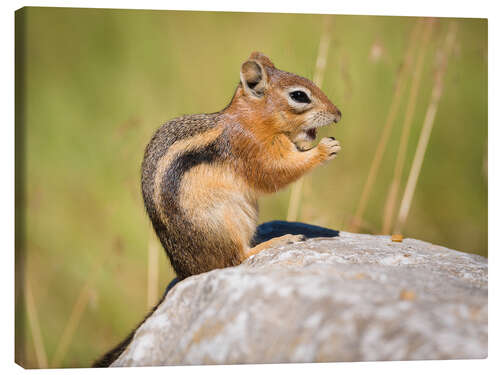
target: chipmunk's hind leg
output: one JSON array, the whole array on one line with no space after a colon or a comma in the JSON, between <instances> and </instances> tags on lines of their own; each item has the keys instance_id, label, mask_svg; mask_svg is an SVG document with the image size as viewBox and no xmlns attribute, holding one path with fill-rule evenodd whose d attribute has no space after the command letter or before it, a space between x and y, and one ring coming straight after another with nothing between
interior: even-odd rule
<instances>
[{"instance_id":1,"label":"chipmunk's hind leg","mask_svg":"<svg viewBox=\"0 0 500 375\"><path fill-rule=\"evenodd\" d=\"M306 240L306 236L299 234L300 235L287 234L282 236L273 238L267 241L261 243L253 247L247 249L244 254L245 260L252 256L268 248L277 247L304 241Z\"/></svg>"}]
</instances>

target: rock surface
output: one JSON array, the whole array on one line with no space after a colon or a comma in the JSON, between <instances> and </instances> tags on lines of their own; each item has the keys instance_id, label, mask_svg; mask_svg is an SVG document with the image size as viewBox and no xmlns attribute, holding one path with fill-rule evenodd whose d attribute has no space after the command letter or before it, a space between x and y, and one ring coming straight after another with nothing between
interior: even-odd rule
<instances>
[{"instance_id":1,"label":"rock surface","mask_svg":"<svg viewBox=\"0 0 500 375\"><path fill-rule=\"evenodd\" d=\"M191 277L175 285L159 308L137 331L132 342L112 366L153 366L157 365L359 361L480 358L487 357L487 260L479 256L459 252L414 239L404 239L402 243L391 242L390 237L345 233L296 223L272 222L259 227L260 240L287 233L303 233L309 238L305 241L263 251L237 267L216 270Z\"/></svg>"}]
</instances>

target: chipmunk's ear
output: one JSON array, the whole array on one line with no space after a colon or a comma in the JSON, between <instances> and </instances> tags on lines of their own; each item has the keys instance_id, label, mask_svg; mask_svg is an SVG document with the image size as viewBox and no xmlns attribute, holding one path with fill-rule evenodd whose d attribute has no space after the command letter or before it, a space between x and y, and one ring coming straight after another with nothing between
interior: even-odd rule
<instances>
[{"instance_id":1,"label":"chipmunk's ear","mask_svg":"<svg viewBox=\"0 0 500 375\"><path fill-rule=\"evenodd\" d=\"M262 53L257 51L253 51L249 58L250 59L256 60L258 61L262 64L271 68L275 68L275 67L271 60L266 56Z\"/></svg>"},{"instance_id":2,"label":"chipmunk's ear","mask_svg":"<svg viewBox=\"0 0 500 375\"><path fill-rule=\"evenodd\" d=\"M268 83L268 77L266 72L263 66L258 60L250 59L242 64L240 73L240 77L244 92L248 95L256 97L262 97L267 89Z\"/></svg>"}]
</instances>

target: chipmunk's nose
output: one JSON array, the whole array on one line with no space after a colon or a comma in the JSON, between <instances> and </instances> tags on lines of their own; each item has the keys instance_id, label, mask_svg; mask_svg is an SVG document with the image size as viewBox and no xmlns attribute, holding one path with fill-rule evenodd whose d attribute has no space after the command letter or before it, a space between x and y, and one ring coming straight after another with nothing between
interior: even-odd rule
<instances>
[{"instance_id":1,"label":"chipmunk's nose","mask_svg":"<svg viewBox=\"0 0 500 375\"><path fill-rule=\"evenodd\" d=\"M331 101L327 100L326 110L333 115L333 121L334 123L338 123L340 121L341 117L341 112Z\"/></svg>"}]
</instances>

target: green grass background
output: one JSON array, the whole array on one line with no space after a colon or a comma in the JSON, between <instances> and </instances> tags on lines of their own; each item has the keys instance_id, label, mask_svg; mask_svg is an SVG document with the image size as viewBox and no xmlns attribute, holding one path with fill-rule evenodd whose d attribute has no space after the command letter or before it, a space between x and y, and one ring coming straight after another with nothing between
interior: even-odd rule
<instances>
[{"instance_id":1,"label":"green grass background","mask_svg":"<svg viewBox=\"0 0 500 375\"><path fill-rule=\"evenodd\" d=\"M31 285L44 346L50 365L75 303L84 285L89 282L89 298L61 363L62 367L85 367L121 339L142 319L148 309L146 297L148 250L152 229L143 207L140 189L140 166L145 146L154 130L167 120L183 114L213 112L222 109L229 101L238 82L241 63L256 49L270 57L277 67L312 79L324 17L319 15L110 10L55 8L26 8L18 12L18 24L23 24L23 42L17 45L25 60L17 62L17 78L25 81L21 99L22 117L18 113L17 137L23 137L24 163L22 186L17 185L17 211L24 213L23 240L17 241L17 259ZM454 19L458 24L457 42L450 61L434 126L404 235L487 257L487 21L482 19ZM344 114L341 123L333 128L322 129L319 136L334 135L342 144L343 150L335 161L312 172L307 179L300 220L345 231L356 208L392 99L395 83L416 17L333 16L329 51L323 90ZM408 94L407 88L364 218L374 233L381 230L385 198L391 181ZM434 27L432 39L426 46L426 60L403 175L406 180L430 96L436 64L436 51L441 47L451 19L440 19ZM16 359L25 367L38 367L24 302L22 278L16 293ZM290 188L262 199L260 221L286 218ZM158 286L161 293L173 275L165 255L160 253ZM370 56L375 44L383 53L375 62Z\"/></svg>"}]
</instances>

